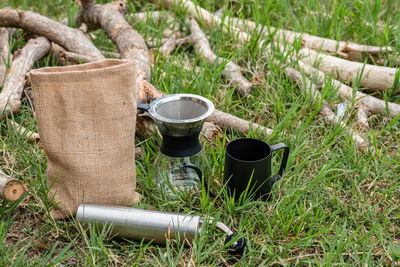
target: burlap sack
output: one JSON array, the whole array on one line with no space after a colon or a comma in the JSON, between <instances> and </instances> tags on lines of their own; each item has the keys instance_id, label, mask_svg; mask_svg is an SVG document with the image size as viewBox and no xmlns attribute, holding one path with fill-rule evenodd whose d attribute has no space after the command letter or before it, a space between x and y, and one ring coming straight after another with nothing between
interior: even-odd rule
<instances>
[{"instance_id":1,"label":"burlap sack","mask_svg":"<svg viewBox=\"0 0 400 267\"><path fill-rule=\"evenodd\" d=\"M49 199L55 194L53 204L58 203L52 211L52 215L57 219L75 215L78 205L83 202L119 205L131 205L138 200L139 195L135 192L136 182L134 147L134 138L136 118L136 78L135 64L131 61L110 59L86 64L63 67L55 67L38 69L31 72L32 87L34 95L36 114L41 142L47 156L48 162L47 170L48 186L56 179L50 190Z\"/></svg>"}]
</instances>

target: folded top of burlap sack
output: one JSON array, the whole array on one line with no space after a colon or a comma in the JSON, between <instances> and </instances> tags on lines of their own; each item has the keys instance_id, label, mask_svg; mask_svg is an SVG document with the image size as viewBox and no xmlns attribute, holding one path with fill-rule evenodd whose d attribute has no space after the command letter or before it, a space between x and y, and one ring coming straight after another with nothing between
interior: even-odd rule
<instances>
[{"instance_id":1,"label":"folded top of burlap sack","mask_svg":"<svg viewBox=\"0 0 400 267\"><path fill-rule=\"evenodd\" d=\"M135 62L130 60L124 59L107 59L99 61L84 64L54 67L46 67L38 69L35 69L30 72L31 77L34 76L37 81L43 80L47 81L50 80L71 79L87 79L91 75L98 77L99 71L101 71L103 76L118 75L126 74L132 76L136 78L135 70L136 66Z\"/></svg>"},{"instance_id":2,"label":"folded top of burlap sack","mask_svg":"<svg viewBox=\"0 0 400 267\"><path fill-rule=\"evenodd\" d=\"M136 116L136 68L134 62L125 60L109 59L91 63L62 67L49 67L31 71L32 88L34 96L35 109L41 141L48 160L47 172L48 184L50 191L49 198L55 196L53 200L55 206L51 214L57 219L74 215L79 204L83 202L118 205L131 205L138 200L139 195L135 192L136 182L134 143Z\"/></svg>"}]
</instances>

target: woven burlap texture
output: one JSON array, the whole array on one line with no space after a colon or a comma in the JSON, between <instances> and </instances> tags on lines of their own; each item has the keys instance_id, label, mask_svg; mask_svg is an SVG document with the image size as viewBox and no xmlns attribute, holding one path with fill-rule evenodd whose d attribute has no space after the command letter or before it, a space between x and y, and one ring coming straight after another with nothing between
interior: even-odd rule
<instances>
[{"instance_id":1,"label":"woven burlap texture","mask_svg":"<svg viewBox=\"0 0 400 267\"><path fill-rule=\"evenodd\" d=\"M75 215L79 204L85 202L116 205L131 205L139 200L139 195L135 192L136 184L136 175L134 149L134 144L136 117L136 67L133 61L110 59L91 63L62 67L51 67L34 70L30 73L34 98L36 116L42 145L46 154L48 162L47 169L47 179L50 199L55 195L53 202L55 206L51 213L55 219L60 219Z\"/></svg>"}]
</instances>

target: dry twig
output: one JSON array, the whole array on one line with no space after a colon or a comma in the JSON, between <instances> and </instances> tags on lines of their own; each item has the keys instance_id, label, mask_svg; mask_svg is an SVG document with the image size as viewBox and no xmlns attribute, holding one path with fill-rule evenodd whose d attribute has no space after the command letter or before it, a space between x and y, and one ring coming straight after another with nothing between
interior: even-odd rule
<instances>
[{"instance_id":1,"label":"dry twig","mask_svg":"<svg viewBox=\"0 0 400 267\"><path fill-rule=\"evenodd\" d=\"M179 35L175 34L172 34L167 40L159 49L159 52L165 57L171 54L177 47L186 45L190 43L191 41L191 37L189 36L182 38L178 38Z\"/></svg>"},{"instance_id":2,"label":"dry twig","mask_svg":"<svg viewBox=\"0 0 400 267\"><path fill-rule=\"evenodd\" d=\"M346 99L350 101L355 101L364 106L371 112L385 112L387 108L390 117L395 117L400 114L400 104L389 102L386 103L385 101L377 98L355 90L348 86L335 79L331 79L332 84L337 87L339 96ZM326 75L322 72L306 64L301 61L298 61L300 69L309 75L314 75L318 81L323 86L325 86L326 79Z\"/></svg>"},{"instance_id":3,"label":"dry twig","mask_svg":"<svg viewBox=\"0 0 400 267\"><path fill-rule=\"evenodd\" d=\"M369 114L370 113L368 109L368 108L361 104L359 106L358 104L357 116L357 120L358 124L361 129L367 129L371 128L369 126L368 120Z\"/></svg>"},{"instance_id":4,"label":"dry twig","mask_svg":"<svg viewBox=\"0 0 400 267\"><path fill-rule=\"evenodd\" d=\"M392 89L395 79L396 69L388 67L378 66L351 61L323 54L311 49L302 48L299 53L302 57L303 62L311 66L315 63L318 65L319 70L327 74L332 74L337 79L339 79L345 82L353 82L360 78L361 86L372 89L385 91Z\"/></svg>"},{"instance_id":5,"label":"dry twig","mask_svg":"<svg viewBox=\"0 0 400 267\"><path fill-rule=\"evenodd\" d=\"M104 58L100 51L96 48L83 32L77 29L71 28L65 25L38 14L30 11L16 10L4 8L0 10L0 26L13 27L22 28L27 31L46 38L60 45L68 51L92 57L93 61L102 59Z\"/></svg>"},{"instance_id":6,"label":"dry twig","mask_svg":"<svg viewBox=\"0 0 400 267\"><path fill-rule=\"evenodd\" d=\"M68 65L85 63L92 62L93 58L92 57L74 53L66 50L64 48L53 42L51 44L51 51L53 55L57 58L58 58L60 65Z\"/></svg>"},{"instance_id":7,"label":"dry twig","mask_svg":"<svg viewBox=\"0 0 400 267\"><path fill-rule=\"evenodd\" d=\"M50 51L50 43L45 37L39 37L34 39L30 39L25 46L14 54L14 58L7 73L0 96L0 118L8 115L11 111L16 112L20 106L20 100L25 83L25 76L31 69L36 61L40 59Z\"/></svg>"},{"instance_id":8,"label":"dry twig","mask_svg":"<svg viewBox=\"0 0 400 267\"><path fill-rule=\"evenodd\" d=\"M371 56L377 59L379 59L383 53L392 53L393 49L389 47L380 47L361 45L356 43L339 41L334 40L311 35L306 33L300 33L282 29L278 29L274 27L269 27L261 25L258 25L254 22L250 20L245 20L236 18L226 17L224 22L227 24L231 24L243 31L255 32L254 31L260 32L265 36L269 36L276 31L274 37L275 41L281 41L285 40L292 45L297 39L300 39L303 47L309 48L314 50L319 49L328 53L341 56L346 59L354 61L359 61L367 55Z\"/></svg>"},{"instance_id":9,"label":"dry twig","mask_svg":"<svg viewBox=\"0 0 400 267\"><path fill-rule=\"evenodd\" d=\"M197 22L193 19L190 20L191 37L193 41L195 47L199 54L207 60L210 64L214 64L217 61L219 65L225 64L224 69L222 75L225 79L229 81L238 93L243 96L249 96L251 92L252 83L245 78L243 76L238 65L233 62L223 58L217 57L211 49L210 45L204 33L201 29Z\"/></svg>"},{"instance_id":10,"label":"dry twig","mask_svg":"<svg viewBox=\"0 0 400 267\"><path fill-rule=\"evenodd\" d=\"M94 0L81 1L82 5L81 18L90 27L101 27L107 35L113 42L116 46L122 58L135 60L137 62L138 70L144 72L147 81L150 81L151 74L150 69L150 61L148 55L148 50L145 42L143 38L126 20L124 16L126 14L127 4L124 0L113 2L103 5L96 4Z\"/></svg>"},{"instance_id":11,"label":"dry twig","mask_svg":"<svg viewBox=\"0 0 400 267\"><path fill-rule=\"evenodd\" d=\"M364 148L368 147L368 143L358 134L345 125L345 123L336 116L325 100L323 100L322 96L318 90L316 85L306 78L303 79L302 74L298 71L288 66L285 71L286 76L292 80L292 81L297 83L301 89L307 92L311 96L315 103L322 101L322 108L320 112L324 117L327 122L334 125L338 124L342 127L346 134L352 138L358 148L364 149Z\"/></svg>"},{"instance_id":12,"label":"dry twig","mask_svg":"<svg viewBox=\"0 0 400 267\"><path fill-rule=\"evenodd\" d=\"M235 34L237 39L241 44L245 44L250 39L248 34L239 30L231 24L226 24L218 17L211 13L205 9L195 5L194 3L189 0L152 0L156 3L167 8L171 7L172 8L179 8L183 10L186 10L188 14L194 18L199 21L203 21L209 27L220 25L222 26L222 30L225 34L231 32Z\"/></svg>"},{"instance_id":13,"label":"dry twig","mask_svg":"<svg viewBox=\"0 0 400 267\"><path fill-rule=\"evenodd\" d=\"M143 51L147 51L147 46L145 49L144 39L126 22L124 17L120 12L125 12L118 7L126 7L125 1L119 1L107 4L103 6L95 4L93 0L82 1L83 15L83 21L88 24L95 24L100 23L103 29L118 48L123 58L132 59L141 62L138 66L137 87L137 101L143 103L148 103L164 95L162 92L157 89L149 82L150 73L150 63L149 59L143 60ZM234 129L242 133L247 128L246 134L249 129L259 129L258 131L269 135L273 131L258 125L229 114L216 110L208 120L223 128ZM138 54L132 53L133 49L138 49L142 50ZM107 15L104 21L100 19ZM124 36L130 33L130 37ZM128 39L130 43L126 43Z\"/></svg>"},{"instance_id":14,"label":"dry twig","mask_svg":"<svg viewBox=\"0 0 400 267\"><path fill-rule=\"evenodd\" d=\"M10 51L9 42L9 31L5 28L0 28L0 86L1 86L5 77L6 73L6 67L9 62L8 61L9 55L11 55Z\"/></svg>"}]
</instances>

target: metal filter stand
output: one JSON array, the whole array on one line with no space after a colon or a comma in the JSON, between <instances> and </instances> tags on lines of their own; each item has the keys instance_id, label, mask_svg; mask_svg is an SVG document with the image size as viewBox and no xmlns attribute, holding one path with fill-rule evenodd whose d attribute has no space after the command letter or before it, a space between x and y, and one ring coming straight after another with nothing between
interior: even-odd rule
<instances>
[{"instance_id":1,"label":"metal filter stand","mask_svg":"<svg viewBox=\"0 0 400 267\"><path fill-rule=\"evenodd\" d=\"M136 240L142 240L153 241L159 244L164 244L170 239L178 239L185 240L186 245L192 242L194 238L200 234L200 227L203 222L213 223L214 217L207 220L202 220L200 216L158 211L116 206L103 205L84 203L78 207L76 218L78 222L83 224L92 223L97 223L100 228L106 225L112 225L112 233L120 237L130 238ZM245 239L242 237L228 247L229 253L234 254L242 254L245 246ZM222 231L228 234L224 244L226 244L236 235L224 224L218 221L215 226Z\"/></svg>"}]
</instances>

